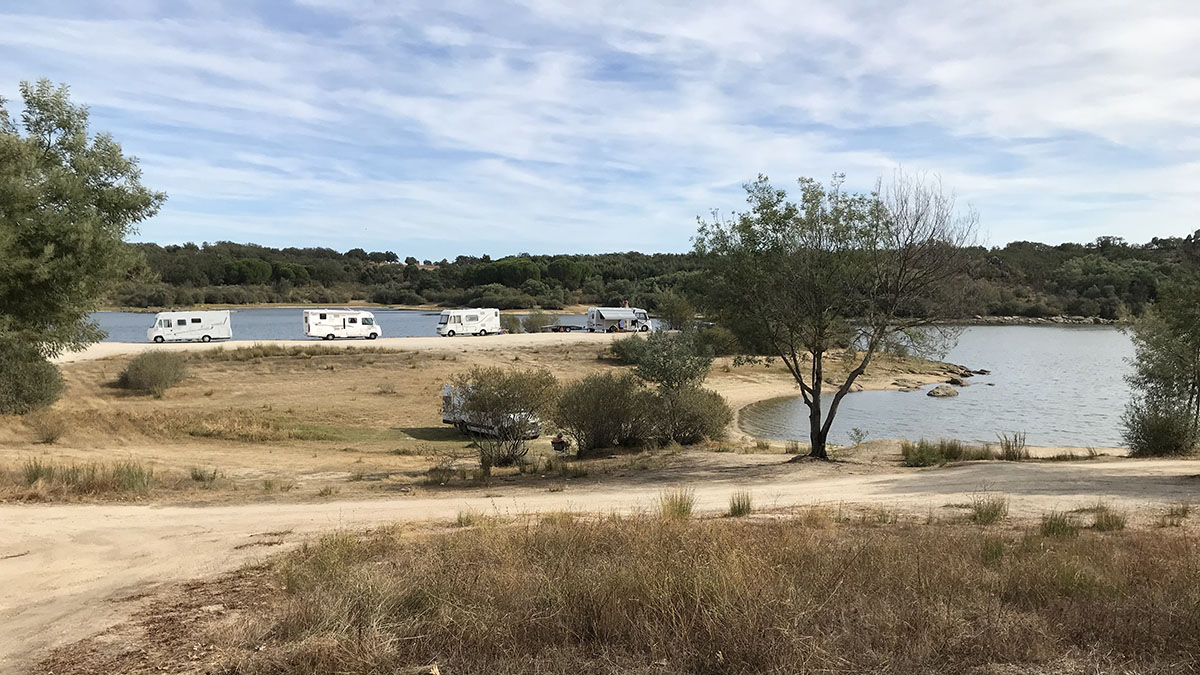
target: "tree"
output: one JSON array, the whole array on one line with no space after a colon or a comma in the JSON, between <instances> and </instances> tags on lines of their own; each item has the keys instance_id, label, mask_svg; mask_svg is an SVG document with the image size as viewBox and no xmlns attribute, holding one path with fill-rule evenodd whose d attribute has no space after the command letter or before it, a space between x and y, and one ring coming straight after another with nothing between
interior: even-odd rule
<instances>
[{"instance_id":1,"label":"tree","mask_svg":"<svg viewBox=\"0 0 1200 675\"><path fill-rule=\"evenodd\" d=\"M675 292L666 292L660 296L657 305L658 313L663 321L667 323L670 328L682 330L694 327L696 311L685 297Z\"/></svg>"},{"instance_id":2,"label":"tree","mask_svg":"<svg viewBox=\"0 0 1200 675\"><path fill-rule=\"evenodd\" d=\"M1200 437L1200 281L1192 275L1160 284L1158 302L1128 328L1135 350L1132 373L1126 378L1134 391L1134 399L1127 408L1124 420L1126 442L1135 454L1187 454L1194 450Z\"/></svg>"},{"instance_id":3,"label":"tree","mask_svg":"<svg viewBox=\"0 0 1200 675\"><path fill-rule=\"evenodd\" d=\"M492 467L512 464L527 454L526 440L537 436L536 431L541 419L548 416L557 398L558 386L555 377L547 370L518 371L494 367L486 368L477 366L456 378L455 387L462 397L461 412L477 429L486 429L487 433L473 433L473 438L480 451L481 470L488 476Z\"/></svg>"},{"instance_id":4,"label":"tree","mask_svg":"<svg viewBox=\"0 0 1200 675\"><path fill-rule=\"evenodd\" d=\"M703 256L710 280L705 301L723 325L734 331L747 349L781 359L797 383L809 412L811 457L827 459L827 439L840 403L880 350L901 342L917 353L932 351L937 344L923 328L954 313L969 259L963 248L973 239L978 216L970 209L961 214L937 183L899 173L885 190L881 181L870 195L842 191L842 175L835 175L827 187L810 178L799 179L800 201L790 202L784 190L774 188L765 176L746 186L749 210L727 219L700 220L695 252ZM833 393L826 408L825 383L833 381Z\"/></svg>"},{"instance_id":5,"label":"tree","mask_svg":"<svg viewBox=\"0 0 1200 675\"><path fill-rule=\"evenodd\" d=\"M700 385L709 373L713 360L712 354L698 342L694 332L682 333L653 332L639 348L630 350L636 374L643 379L659 386L660 390L671 391ZM630 336L627 341L642 340L637 336Z\"/></svg>"},{"instance_id":6,"label":"tree","mask_svg":"<svg viewBox=\"0 0 1200 675\"><path fill-rule=\"evenodd\" d=\"M88 110L69 101L68 88L41 79L35 86L25 81L19 86L24 103L20 130L0 98L0 340L25 345L42 358L50 358L68 350L77 350L104 337L102 331L87 316L96 310L135 264L136 258L123 240L135 230L136 224L156 213L166 195L142 187L136 159L124 156L120 146L109 134L88 135Z\"/></svg>"}]
</instances>

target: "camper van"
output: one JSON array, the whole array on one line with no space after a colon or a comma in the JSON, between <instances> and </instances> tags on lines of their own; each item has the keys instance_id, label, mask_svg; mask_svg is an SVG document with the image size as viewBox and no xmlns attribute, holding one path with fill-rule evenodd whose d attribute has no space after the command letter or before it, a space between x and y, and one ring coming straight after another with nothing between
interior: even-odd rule
<instances>
[{"instance_id":1,"label":"camper van","mask_svg":"<svg viewBox=\"0 0 1200 675\"><path fill-rule=\"evenodd\" d=\"M646 332L652 330L651 321L646 311L640 308L618 307L593 307L588 309L586 327L589 332Z\"/></svg>"},{"instance_id":2,"label":"camper van","mask_svg":"<svg viewBox=\"0 0 1200 675\"><path fill-rule=\"evenodd\" d=\"M452 337L459 335L477 335L482 336L491 333L497 334L501 332L500 315L499 310L495 308L481 308L479 309L465 309L445 310L441 312L437 327L437 332L439 336Z\"/></svg>"},{"instance_id":3,"label":"camper van","mask_svg":"<svg viewBox=\"0 0 1200 675\"><path fill-rule=\"evenodd\" d=\"M214 339L228 339L233 338L229 310L219 311L169 311L156 314L153 326L147 330L147 339L156 343L162 343L168 341L185 341L198 340L202 342L208 342Z\"/></svg>"},{"instance_id":4,"label":"camper van","mask_svg":"<svg viewBox=\"0 0 1200 675\"><path fill-rule=\"evenodd\" d=\"M306 336L332 340L336 338L358 338L375 339L381 336L382 332L372 313L367 311L344 309L316 309L303 311L304 331Z\"/></svg>"}]
</instances>

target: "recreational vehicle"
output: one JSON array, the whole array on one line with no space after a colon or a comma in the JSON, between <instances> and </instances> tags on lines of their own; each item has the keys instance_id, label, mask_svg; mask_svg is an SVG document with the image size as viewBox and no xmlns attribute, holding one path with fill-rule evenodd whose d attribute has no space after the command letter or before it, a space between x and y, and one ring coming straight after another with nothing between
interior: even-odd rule
<instances>
[{"instance_id":1,"label":"recreational vehicle","mask_svg":"<svg viewBox=\"0 0 1200 675\"><path fill-rule=\"evenodd\" d=\"M457 335L484 335L501 332L500 315L499 310L495 308L482 308L478 309L465 309L445 310L441 312L437 327L437 332L439 336L453 337Z\"/></svg>"},{"instance_id":2,"label":"recreational vehicle","mask_svg":"<svg viewBox=\"0 0 1200 675\"><path fill-rule=\"evenodd\" d=\"M442 411L443 423L452 425L462 433L496 437L519 438L530 440L538 438L541 432L541 423L537 416L528 413L508 414L492 420L484 419L464 410L464 398L462 388L451 385L442 385Z\"/></svg>"},{"instance_id":3,"label":"recreational vehicle","mask_svg":"<svg viewBox=\"0 0 1200 675\"><path fill-rule=\"evenodd\" d=\"M169 341L185 341L198 340L202 342L208 342L214 339L228 339L233 338L229 310L219 311L169 311L156 314L153 326L147 330L147 339L157 343Z\"/></svg>"},{"instance_id":4,"label":"recreational vehicle","mask_svg":"<svg viewBox=\"0 0 1200 675\"><path fill-rule=\"evenodd\" d=\"M618 307L593 307L588 309L586 327L589 332L624 332L628 331L645 332L652 330L652 324L646 311L640 308Z\"/></svg>"},{"instance_id":5,"label":"recreational vehicle","mask_svg":"<svg viewBox=\"0 0 1200 675\"><path fill-rule=\"evenodd\" d=\"M336 338L358 338L375 339L381 336L382 332L372 313L367 311L344 309L316 309L303 311L304 330L306 336L332 340Z\"/></svg>"}]
</instances>

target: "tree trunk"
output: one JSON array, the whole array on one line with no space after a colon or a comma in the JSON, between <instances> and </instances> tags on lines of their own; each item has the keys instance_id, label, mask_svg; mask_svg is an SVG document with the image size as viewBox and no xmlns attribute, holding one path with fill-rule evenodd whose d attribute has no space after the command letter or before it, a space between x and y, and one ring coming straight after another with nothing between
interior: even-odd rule
<instances>
[{"instance_id":1,"label":"tree trunk","mask_svg":"<svg viewBox=\"0 0 1200 675\"><path fill-rule=\"evenodd\" d=\"M809 419L810 423L810 442L811 446L810 457L821 459L828 459L826 448L826 435L823 429L822 418L821 386L819 382L813 387L812 400L809 407L810 411Z\"/></svg>"}]
</instances>

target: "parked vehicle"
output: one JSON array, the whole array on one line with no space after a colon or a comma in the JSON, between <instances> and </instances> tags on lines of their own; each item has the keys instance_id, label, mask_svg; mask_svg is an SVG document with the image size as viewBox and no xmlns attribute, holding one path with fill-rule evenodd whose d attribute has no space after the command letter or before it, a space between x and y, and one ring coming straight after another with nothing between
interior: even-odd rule
<instances>
[{"instance_id":1,"label":"parked vehicle","mask_svg":"<svg viewBox=\"0 0 1200 675\"><path fill-rule=\"evenodd\" d=\"M606 332L647 332L652 330L652 324L646 310L638 308L620 307L593 307L588 309L586 327L589 332L601 331Z\"/></svg>"},{"instance_id":2,"label":"parked vehicle","mask_svg":"<svg viewBox=\"0 0 1200 675\"><path fill-rule=\"evenodd\" d=\"M372 313L367 311L346 309L314 309L303 311L304 331L306 336L332 340L336 338L358 338L375 339L381 336L382 332Z\"/></svg>"},{"instance_id":3,"label":"parked vehicle","mask_svg":"<svg viewBox=\"0 0 1200 675\"><path fill-rule=\"evenodd\" d=\"M464 392L452 385L447 384L442 387L442 413L443 423L452 425L464 434L474 434L494 437L504 435L507 429L520 429L522 438L526 440L536 439L540 436L541 428L540 420L535 416L526 414L520 415L510 415L497 423L479 419L464 410Z\"/></svg>"},{"instance_id":4,"label":"parked vehicle","mask_svg":"<svg viewBox=\"0 0 1200 675\"><path fill-rule=\"evenodd\" d=\"M501 332L500 315L499 310L495 308L480 308L478 309L461 309L445 310L441 312L437 327L437 332L439 336L452 337L459 335L475 335L482 336L492 333L497 334Z\"/></svg>"},{"instance_id":5,"label":"parked vehicle","mask_svg":"<svg viewBox=\"0 0 1200 675\"><path fill-rule=\"evenodd\" d=\"M157 313L152 327L147 330L147 339L157 343L169 341L195 341L208 342L214 339L229 339L233 337L229 310L218 311L171 311Z\"/></svg>"}]
</instances>

